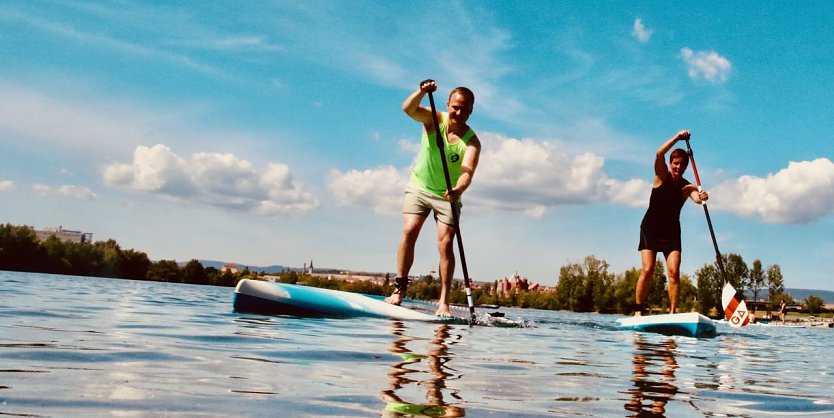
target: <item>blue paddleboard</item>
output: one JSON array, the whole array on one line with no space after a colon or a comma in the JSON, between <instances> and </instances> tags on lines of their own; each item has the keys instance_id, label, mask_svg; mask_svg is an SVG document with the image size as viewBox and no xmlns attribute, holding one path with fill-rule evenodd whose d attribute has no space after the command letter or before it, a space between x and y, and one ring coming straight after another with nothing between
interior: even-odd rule
<instances>
[{"instance_id":1,"label":"blue paddleboard","mask_svg":"<svg viewBox=\"0 0 834 418\"><path fill-rule=\"evenodd\" d=\"M659 333L669 335L680 335L694 337L708 337L716 335L716 326L714 321L707 317L696 312L690 312L688 313L680 313L621 318L616 321L620 329Z\"/></svg>"},{"instance_id":2,"label":"blue paddleboard","mask_svg":"<svg viewBox=\"0 0 834 418\"><path fill-rule=\"evenodd\" d=\"M266 314L323 317L371 317L440 322L468 323L466 319L458 317L441 317L400 306L391 305L379 299L360 294L328 289L256 280L243 279L236 286L234 298L234 311Z\"/></svg>"}]
</instances>

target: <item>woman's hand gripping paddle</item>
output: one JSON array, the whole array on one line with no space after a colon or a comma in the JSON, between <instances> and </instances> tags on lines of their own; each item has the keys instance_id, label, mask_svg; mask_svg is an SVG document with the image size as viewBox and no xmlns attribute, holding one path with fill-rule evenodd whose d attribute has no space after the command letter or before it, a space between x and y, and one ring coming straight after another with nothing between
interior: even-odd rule
<instances>
[{"instance_id":1,"label":"woman's hand gripping paddle","mask_svg":"<svg viewBox=\"0 0 834 418\"><path fill-rule=\"evenodd\" d=\"M466 263L460 228L459 215L455 201L450 201L458 247L460 255L462 268L464 276L464 284L470 315L470 326L474 324L476 319L471 284ZM446 161L445 146L445 142L440 132L439 123L432 92L430 90L428 94L434 126L436 141L439 150L445 177L447 191L450 195L452 191L452 186L448 166ZM432 81L427 80L420 85Z\"/></svg>"},{"instance_id":2,"label":"woman's hand gripping paddle","mask_svg":"<svg viewBox=\"0 0 834 418\"><path fill-rule=\"evenodd\" d=\"M724 314L731 326L736 327L742 327L748 324L750 321L749 313L743 298L727 280L722 258L717 243L708 209L706 202L701 202L703 207L716 256L717 263L724 285L722 292L722 305L724 309ZM697 186L699 193L703 191L690 143L690 139L688 136L685 140Z\"/></svg>"}]
</instances>

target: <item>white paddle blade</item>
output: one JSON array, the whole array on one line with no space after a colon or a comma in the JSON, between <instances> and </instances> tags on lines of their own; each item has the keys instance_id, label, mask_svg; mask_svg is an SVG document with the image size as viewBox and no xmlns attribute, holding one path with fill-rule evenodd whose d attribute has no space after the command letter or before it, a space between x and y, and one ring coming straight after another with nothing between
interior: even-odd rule
<instances>
[{"instance_id":1,"label":"white paddle blade","mask_svg":"<svg viewBox=\"0 0 834 418\"><path fill-rule=\"evenodd\" d=\"M731 326L739 328L748 325L751 319L744 300L736 291L733 286L728 283L726 283L722 291L722 308L723 306L725 316Z\"/></svg>"}]
</instances>

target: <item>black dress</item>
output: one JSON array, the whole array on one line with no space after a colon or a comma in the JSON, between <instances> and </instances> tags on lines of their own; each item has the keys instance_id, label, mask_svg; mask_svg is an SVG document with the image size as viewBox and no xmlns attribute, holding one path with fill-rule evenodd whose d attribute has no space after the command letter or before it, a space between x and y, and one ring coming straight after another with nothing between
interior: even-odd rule
<instances>
[{"instance_id":1,"label":"black dress","mask_svg":"<svg viewBox=\"0 0 834 418\"><path fill-rule=\"evenodd\" d=\"M640 239L638 251L646 249L667 254L672 251L681 251L680 211L687 198L682 191L690 182L683 178L675 184L670 176L659 186L652 189L649 206L642 220L640 230Z\"/></svg>"}]
</instances>

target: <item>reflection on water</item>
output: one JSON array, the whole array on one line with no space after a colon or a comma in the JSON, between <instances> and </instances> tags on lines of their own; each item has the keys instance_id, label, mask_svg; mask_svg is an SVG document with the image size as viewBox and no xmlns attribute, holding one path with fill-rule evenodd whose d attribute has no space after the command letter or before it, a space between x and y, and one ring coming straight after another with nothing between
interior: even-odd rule
<instances>
[{"instance_id":1,"label":"reflection on water","mask_svg":"<svg viewBox=\"0 0 834 418\"><path fill-rule=\"evenodd\" d=\"M632 376L634 387L627 392L631 394L631 398L625 405L625 409L636 413L631 417L663 417L666 413L666 405L678 391L678 387L674 385L676 371L679 367L675 355L677 344L674 338L669 338L658 344L648 342L642 333L634 333L634 352L632 360L633 371Z\"/></svg>"},{"instance_id":2,"label":"reflection on water","mask_svg":"<svg viewBox=\"0 0 834 418\"><path fill-rule=\"evenodd\" d=\"M381 397L386 403L382 416L418 416L441 417L465 417L465 409L454 404L463 402L458 392L447 387L447 381L461 378L448 364L452 357L449 352L449 346L455 344L457 336L452 336L450 332L451 328L449 324L438 324L433 336L424 354L412 351L408 346L416 340L406 335L407 327L401 321L393 321L392 328L393 339L389 351L403 360L393 363L389 374L389 387L381 392ZM425 390L425 401L405 398L399 394L409 389L416 389L411 386ZM444 401L444 392L456 400L451 403ZM428 371L420 370L428 366ZM426 379L421 377L427 373Z\"/></svg>"}]
</instances>

